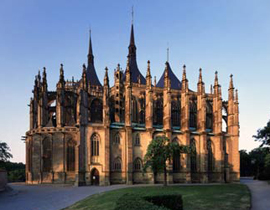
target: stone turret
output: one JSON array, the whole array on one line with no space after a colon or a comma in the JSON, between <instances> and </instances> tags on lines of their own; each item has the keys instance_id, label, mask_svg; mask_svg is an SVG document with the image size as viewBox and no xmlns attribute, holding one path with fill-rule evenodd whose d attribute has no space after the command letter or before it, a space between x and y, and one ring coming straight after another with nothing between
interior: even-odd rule
<instances>
[{"instance_id":1,"label":"stone turret","mask_svg":"<svg viewBox=\"0 0 270 210\"><path fill-rule=\"evenodd\" d=\"M200 67L199 72L199 77L197 85L197 130L201 132L205 131L206 127L206 103L205 86L202 77L202 70Z\"/></svg>"},{"instance_id":2,"label":"stone turret","mask_svg":"<svg viewBox=\"0 0 270 210\"><path fill-rule=\"evenodd\" d=\"M147 67L146 84L146 102L145 119L145 123L146 129L152 129L153 127L153 95L151 74L150 67L150 62L148 59L147 65L148 63Z\"/></svg>"},{"instance_id":3,"label":"stone turret","mask_svg":"<svg viewBox=\"0 0 270 210\"><path fill-rule=\"evenodd\" d=\"M61 64L60 67L60 73L59 80L57 84L57 89L56 106L56 123L57 127L60 127L64 126L64 107L65 89L65 84L64 75L63 64Z\"/></svg>"},{"instance_id":4,"label":"stone turret","mask_svg":"<svg viewBox=\"0 0 270 210\"><path fill-rule=\"evenodd\" d=\"M189 94L188 81L186 77L186 67L184 64L183 68L182 81L181 98L181 129L184 131L188 131L189 129Z\"/></svg>"}]
</instances>

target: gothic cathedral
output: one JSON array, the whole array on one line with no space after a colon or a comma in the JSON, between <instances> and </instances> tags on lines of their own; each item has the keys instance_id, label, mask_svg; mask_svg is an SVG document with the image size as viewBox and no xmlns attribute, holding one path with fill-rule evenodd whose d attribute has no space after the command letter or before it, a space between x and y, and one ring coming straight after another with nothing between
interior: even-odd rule
<instances>
[{"instance_id":1,"label":"gothic cathedral","mask_svg":"<svg viewBox=\"0 0 270 210\"><path fill-rule=\"evenodd\" d=\"M103 85L99 81L96 73L90 35L87 67L83 65L82 76L80 80L65 80L64 75L64 69L61 63L59 80L56 86L56 91L48 91L45 67L41 78L40 72L36 77L33 92L33 97L30 101L30 128L26 135L26 178L28 184L47 183L73 183L77 185L98 185L148 183L162 182L163 174L153 174L150 170L142 173L143 159L150 141L157 135L166 135L169 139L183 145L193 145L196 150L195 154L174 154L173 160L167 164L168 172L167 178L169 183L214 182L226 182L239 181L239 154L238 150L239 138L239 112L238 93L234 88L232 75L228 91L228 101L223 101L217 73L215 73L214 86L210 88L210 92L206 94L201 69L199 71L199 77L196 91L189 89L185 66L183 66L182 80L180 81L171 69L169 62L165 62L165 70L158 82L152 82L151 69L149 60L145 78L141 73L137 65L136 56L136 49L133 24L132 23L126 70L122 70L119 64L114 72L114 86L109 86L108 70L106 67Z\"/></svg>"}]
</instances>

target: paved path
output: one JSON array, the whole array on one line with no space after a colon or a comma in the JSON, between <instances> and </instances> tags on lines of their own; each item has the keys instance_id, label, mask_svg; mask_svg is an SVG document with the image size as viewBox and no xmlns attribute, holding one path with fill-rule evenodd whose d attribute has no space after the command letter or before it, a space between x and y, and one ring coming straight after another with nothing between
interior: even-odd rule
<instances>
[{"instance_id":1,"label":"paved path","mask_svg":"<svg viewBox=\"0 0 270 210\"><path fill-rule=\"evenodd\" d=\"M0 210L58 210L74 204L74 203L87 197L94 194L121 188L130 187L125 185L115 185L103 187L99 186L92 186L78 187L63 185L34 185L16 184L12 184L13 191L2 193L0 193Z\"/></svg>"},{"instance_id":2,"label":"paved path","mask_svg":"<svg viewBox=\"0 0 270 210\"><path fill-rule=\"evenodd\" d=\"M254 180L251 178L241 178L241 183L246 184L249 188L251 192L252 196L252 210L270 210L270 186L267 182Z\"/></svg>"}]
</instances>

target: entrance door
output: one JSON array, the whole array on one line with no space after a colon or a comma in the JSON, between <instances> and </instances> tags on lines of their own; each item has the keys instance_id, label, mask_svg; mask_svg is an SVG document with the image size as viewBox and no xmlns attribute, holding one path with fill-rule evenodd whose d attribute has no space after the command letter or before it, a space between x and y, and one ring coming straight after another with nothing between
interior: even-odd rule
<instances>
[{"instance_id":1,"label":"entrance door","mask_svg":"<svg viewBox=\"0 0 270 210\"><path fill-rule=\"evenodd\" d=\"M97 169L95 168L94 168L91 173L91 184L94 185L99 185L99 173Z\"/></svg>"}]
</instances>

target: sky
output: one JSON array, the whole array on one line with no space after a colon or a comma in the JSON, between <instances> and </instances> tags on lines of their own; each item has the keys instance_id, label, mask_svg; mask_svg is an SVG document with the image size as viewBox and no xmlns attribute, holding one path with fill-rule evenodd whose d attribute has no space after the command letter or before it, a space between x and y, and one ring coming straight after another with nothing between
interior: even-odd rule
<instances>
[{"instance_id":1,"label":"sky","mask_svg":"<svg viewBox=\"0 0 270 210\"><path fill-rule=\"evenodd\" d=\"M187 65L187 75L191 89L196 90L197 85L199 68L203 69L203 77L207 93L214 81L214 72L218 70L223 100L227 100L229 81L229 75L233 74L235 88L239 89L240 129L240 149L245 149L249 151L259 145L252 137L258 129L264 127L270 118L270 99L269 95L270 85L270 0L188 0L113 0L83 0L49 0L45 1L37 0L1 0L0 11L0 93L1 97L0 110L0 140L9 143L14 162L25 162L25 145L21 138L29 128L29 100L31 96L35 77L39 69L46 67L49 90L54 91L59 77L60 63L64 64L65 79L80 79L82 71L82 64L87 62L89 28L91 28L93 49L95 58L95 65L99 79L103 82L105 66L109 68L110 85L113 86L113 72L119 62L125 70L130 35L132 6L134 6L134 22L135 40L137 48L137 60L140 71L145 75L147 66L147 60L151 60L151 74L159 79L164 70L167 57L167 50L169 46L169 62L175 74L181 79L183 65Z\"/></svg>"}]
</instances>

